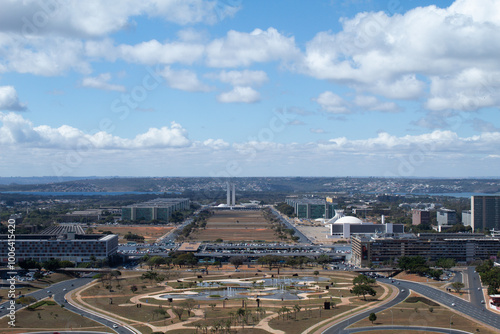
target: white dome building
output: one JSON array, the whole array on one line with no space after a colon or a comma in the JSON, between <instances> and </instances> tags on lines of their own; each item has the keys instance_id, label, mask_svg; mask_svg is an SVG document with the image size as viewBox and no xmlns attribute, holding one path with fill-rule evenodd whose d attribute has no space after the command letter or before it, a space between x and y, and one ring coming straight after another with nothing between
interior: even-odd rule
<instances>
[{"instance_id":1,"label":"white dome building","mask_svg":"<svg viewBox=\"0 0 500 334\"><path fill-rule=\"evenodd\" d=\"M363 224L363 221L356 217L350 216L344 216L332 224L338 225L345 224Z\"/></svg>"},{"instance_id":2,"label":"white dome building","mask_svg":"<svg viewBox=\"0 0 500 334\"><path fill-rule=\"evenodd\" d=\"M384 223L384 218L382 215L382 224L376 224L369 222L364 222L357 217L349 216L343 216L343 213L339 213L335 215L336 216L325 224L330 225L330 237L337 238L342 238L349 239L352 234L363 234L386 233L404 233L404 225L400 224Z\"/></svg>"}]
</instances>

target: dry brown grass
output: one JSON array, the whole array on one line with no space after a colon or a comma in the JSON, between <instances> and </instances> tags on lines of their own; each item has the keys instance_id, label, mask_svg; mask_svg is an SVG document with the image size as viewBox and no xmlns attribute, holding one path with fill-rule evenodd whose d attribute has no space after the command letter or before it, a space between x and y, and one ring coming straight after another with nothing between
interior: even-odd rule
<instances>
[{"instance_id":1,"label":"dry brown grass","mask_svg":"<svg viewBox=\"0 0 500 334\"><path fill-rule=\"evenodd\" d=\"M76 314L63 308L58 305L44 305L33 311L31 311L24 309L16 312L16 327L10 328L7 323L10 319L6 317L0 320L1 333L20 333L46 331L59 331L75 329L82 330L85 328L90 331L114 332L98 323L84 317Z\"/></svg>"},{"instance_id":2,"label":"dry brown grass","mask_svg":"<svg viewBox=\"0 0 500 334\"><path fill-rule=\"evenodd\" d=\"M441 306L432 307L433 312L430 312L429 306L421 302L413 303L402 302L389 310L385 310L376 314L377 318L373 326L367 318L362 320L352 327L374 327L382 325L392 325L390 324L405 326L428 326L446 328L450 328L450 317L452 322L451 328L474 333L479 329L479 333L493 334L497 332L472 321L458 313L453 312L448 308Z\"/></svg>"},{"instance_id":3,"label":"dry brown grass","mask_svg":"<svg viewBox=\"0 0 500 334\"><path fill-rule=\"evenodd\" d=\"M220 238L225 241L252 241L257 240L271 242L278 242L280 240L271 228L272 226L263 216L261 211L216 211L214 215L209 218L206 228L196 231L190 235L190 239L197 241L212 241Z\"/></svg>"}]
</instances>

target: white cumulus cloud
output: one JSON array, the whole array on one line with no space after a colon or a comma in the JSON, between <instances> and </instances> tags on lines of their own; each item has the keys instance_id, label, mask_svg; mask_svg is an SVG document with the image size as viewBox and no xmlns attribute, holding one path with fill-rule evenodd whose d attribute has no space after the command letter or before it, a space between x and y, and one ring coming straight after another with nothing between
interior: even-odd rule
<instances>
[{"instance_id":1,"label":"white cumulus cloud","mask_svg":"<svg viewBox=\"0 0 500 334\"><path fill-rule=\"evenodd\" d=\"M431 81L431 94L426 106L433 110L455 109L464 110L474 110L499 103L496 98L488 97L478 102L472 91L481 89L481 78L484 73L498 73L500 69L498 58L500 51L500 39L496 38L500 27L500 7L496 0L457 0L449 8L439 8L435 6L417 7L404 13L390 16L383 12L368 12L358 13L355 17L341 19L343 29L339 32L320 32L307 44L303 60L297 68L315 78L330 80L342 84L346 84L361 92L368 92L393 99L417 99L425 97L429 81Z\"/></svg>"},{"instance_id":2,"label":"white cumulus cloud","mask_svg":"<svg viewBox=\"0 0 500 334\"><path fill-rule=\"evenodd\" d=\"M111 79L111 74L109 73L105 73L101 74L96 77L87 77L82 80L82 86L85 87L100 89L105 90L124 92L126 89L125 87L121 85L111 84L109 82Z\"/></svg>"},{"instance_id":3,"label":"white cumulus cloud","mask_svg":"<svg viewBox=\"0 0 500 334\"><path fill-rule=\"evenodd\" d=\"M386 112L396 112L400 110L396 103L392 102L383 102L379 100L374 96L359 95L354 98L354 104L361 108L365 110L377 111Z\"/></svg>"},{"instance_id":4,"label":"white cumulus cloud","mask_svg":"<svg viewBox=\"0 0 500 334\"><path fill-rule=\"evenodd\" d=\"M242 71L222 71L215 75L211 75L209 76L220 80L221 82L228 83L234 86L251 86L260 85L269 80L265 71L258 71L244 70Z\"/></svg>"},{"instance_id":5,"label":"white cumulus cloud","mask_svg":"<svg viewBox=\"0 0 500 334\"><path fill-rule=\"evenodd\" d=\"M159 128L151 128L146 132L138 135L132 139L118 137L102 131L92 135L84 133L82 130L66 125L55 128L46 125L34 126L32 122L15 113L0 113L0 122L3 124L0 128L0 144L15 145L23 147L54 149L80 149L84 147L89 150L108 149L115 149L124 150L133 149L186 147L191 145L187 132L179 123L172 122L170 127L166 126Z\"/></svg>"},{"instance_id":6,"label":"white cumulus cloud","mask_svg":"<svg viewBox=\"0 0 500 334\"><path fill-rule=\"evenodd\" d=\"M330 91L322 92L318 97L314 99L321 107L325 111L336 114L346 114L351 112L348 107L348 103L344 99L338 95Z\"/></svg>"},{"instance_id":7,"label":"white cumulus cloud","mask_svg":"<svg viewBox=\"0 0 500 334\"><path fill-rule=\"evenodd\" d=\"M236 13L240 8L239 4L233 1L228 2L215 0L144 0L139 2L132 0L121 0L118 5L112 1L97 0L91 1L68 0L62 1L50 1L26 0L24 1L2 1L2 11L0 11L0 31L13 31L22 32L23 35L58 34L96 37L106 35L136 25L131 17L145 15L151 17L157 17L166 21L182 25L198 23L205 23L212 24Z\"/></svg>"},{"instance_id":8,"label":"white cumulus cloud","mask_svg":"<svg viewBox=\"0 0 500 334\"><path fill-rule=\"evenodd\" d=\"M230 30L225 38L217 39L208 44L206 50L207 64L212 67L231 67L248 66L254 63L274 61L281 61L290 60L299 55L299 51L296 47L294 37L287 37L278 32L275 28L269 28L266 30L256 29L249 33L241 32Z\"/></svg>"},{"instance_id":9,"label":"white cumulus cloud","mask_svg":"<svg viewBox=\"0 0 500 334\"><path fill-rule=\"evenodd\" d=\"M17 92L13 86L0 86L0 110L22 111L26 110L26 104L20 102L18 96Z\"/></svg>"},{"instance_id":10,"label":"white cumulus cloud","mask_svg":"<svg viewBox=\"0 0 500 334\"><path fill-rule=\"evenodd\" d=\"M212 90L211 87L201 82L195 72L186 69L180 70L173 70L167 66L159 73L167 82L170 87L176 89L193 92L198 91L206 92Z\"/></svg>"},{"instance_id":11,"label":"white cumulus cloud","mask_svg":"<svg viewBox=\"0 0 500 334\"><path fill-rule=\"evenodd\" d=\"M247 87L235 86L231 91L222 93L217 97L218 101L222 103L254 103L260 101L260 94L251 87Z\"/></svg>"}]
</instances>

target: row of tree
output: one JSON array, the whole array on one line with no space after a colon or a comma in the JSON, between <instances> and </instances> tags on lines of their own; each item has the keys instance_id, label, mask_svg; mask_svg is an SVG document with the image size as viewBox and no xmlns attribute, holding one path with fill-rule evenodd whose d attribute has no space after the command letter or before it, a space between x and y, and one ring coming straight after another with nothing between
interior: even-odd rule
<instances>
[{"instance_id":1,"label":"row of tree","mask_svg":"<svg viewBox=\"0 0 500 334\"><path fill-rule=\"evenodd\" d=\"M440 259L434 263L434 268L431 268L430 263L426 259L421 256L403 256L398 259L398 266L400 269L409 273L413 273L421 275L426 275L430 276L435 279L439 280L441 276L444 273L442 269L447 270L456 265L455 259L447 258Z\"/></svg>"},{"instance_id":2,"label":"row of tree","mask_svg":"<svg viewBox=\"0 0 500 334\"><path fill-rule=\"evenodd\" d=\"M483 284L488 285L488 295L492 295L500 293L500 267L494 266L494 261L490 259L484 261L476 267L476 270L479 274L481 278Z\"/></svg>"}]
</instances>

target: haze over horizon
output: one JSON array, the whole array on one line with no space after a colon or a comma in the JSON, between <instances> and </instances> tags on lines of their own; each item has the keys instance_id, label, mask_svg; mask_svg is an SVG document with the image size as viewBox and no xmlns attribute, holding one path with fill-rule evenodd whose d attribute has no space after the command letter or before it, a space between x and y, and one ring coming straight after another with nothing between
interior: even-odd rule
<instances>
[{"instance_id":1,"label":"haze over horizon","mask_svg":"<svg viewBox=\"0 0 500 334\"><path fill-rule=\"evenodd\" d=\"M500 61L500 2L496 0L416 1L294 1L230 0L160 0L108 2L104 1L0 1L0 176L162 176L166 175L220 177L271 176L484 177L500 177Z\"/></svg>"}]
</instances>

